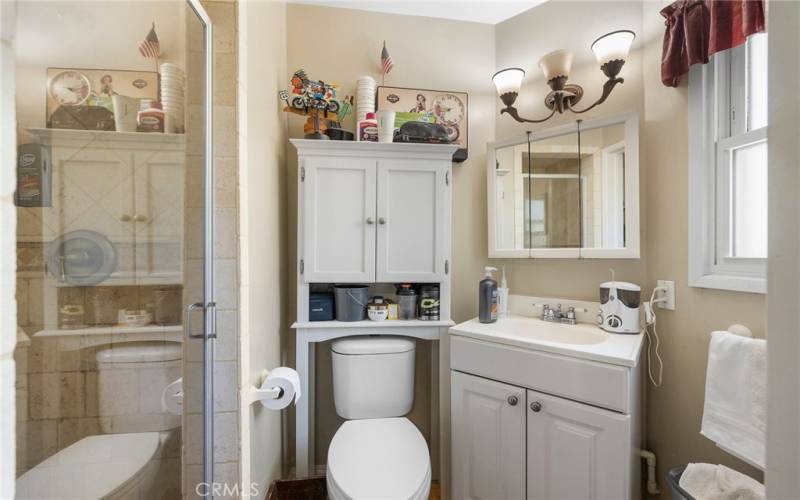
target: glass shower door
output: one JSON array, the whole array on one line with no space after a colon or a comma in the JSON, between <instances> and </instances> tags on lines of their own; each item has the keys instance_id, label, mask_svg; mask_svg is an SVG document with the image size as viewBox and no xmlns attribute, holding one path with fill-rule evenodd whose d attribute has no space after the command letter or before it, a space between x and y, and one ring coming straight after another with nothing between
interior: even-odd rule
<instances>
[{"instance_id":1,"label":"glass shower door","mask_svg":"<svg viewBox=\"0 0 800 500\"><path fill-rule=\"evenodd\" d=\"M199 1L157 2L36 1L17 2L15 55L17 130L17 341L15 350L17 426L16 447L17 499L130 497L168 499L213 496L213 377L215 328L213 244L212 25Z\"/></svg>"}]
</instances>

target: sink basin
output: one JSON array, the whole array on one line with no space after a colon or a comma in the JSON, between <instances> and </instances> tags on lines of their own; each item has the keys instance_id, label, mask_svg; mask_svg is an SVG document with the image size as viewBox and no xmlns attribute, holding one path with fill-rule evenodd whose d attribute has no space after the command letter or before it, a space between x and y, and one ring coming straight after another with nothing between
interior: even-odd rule
<instances>
[{"instance_id":1,"label":"sink basin","mask_svg":"<svg viewBox=\"0 0 800 500\"><path fill-rule=\"evenodd\" d=\"M633 335L608 333L593 323L578 323L574 325L546 322L538 318L513 314L494 323L482 324L475 318L450 328L450 335L465 337L481 341L512 346L519 348L542 351L602 362L627 366L635 366L638 362L638 358L644 334Z\"/></svg>"},{"instance_id":2,"label":"sink basin","mask_svg":"<svg viewBox=\"0 0 800 500\"><path fill-rule=\"evenodd\" d=\"M609 333L593 325L580 323L573 325L548 322L533 318L525 317L511 317L499 319L495 327L502 330L504 334L532 340L573 345L585 345L598 344L607 340Z\"/></svg>"}]
</instances>

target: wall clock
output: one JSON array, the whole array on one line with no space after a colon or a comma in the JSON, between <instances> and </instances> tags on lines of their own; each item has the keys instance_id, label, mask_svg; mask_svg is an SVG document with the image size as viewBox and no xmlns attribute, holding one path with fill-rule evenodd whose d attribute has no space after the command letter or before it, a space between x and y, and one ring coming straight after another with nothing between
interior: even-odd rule
<instances>
[{"instance_id":1,"label":"wall clock","mask_svg":"<svg viewBox=\"0 0 800 500\"><path fill-rule=\"evenodd\" d=\"M377 90L376 101L376 109L387 109L405 113L419 113L428 117L435 118L435 122L443 125L452 144L459 146L453 158L454 162L462 162L468 158L468 94L464 92L431 90L395 87L379 86Z\"/></svg>"},{"instance_id":2,"label":"wall clock","mask_svg":"<svg viewBox=\"0 0 800 500\"><path fill-rule=\"evenodd\" d=\"M83 104L89 98L91 91L91 85L89 80L83 73L73 70L66 70L58 73L51 78L48 85L48 90L50 95L59 105L70 106L75 106Z\"/></svg>"}]
</instances>

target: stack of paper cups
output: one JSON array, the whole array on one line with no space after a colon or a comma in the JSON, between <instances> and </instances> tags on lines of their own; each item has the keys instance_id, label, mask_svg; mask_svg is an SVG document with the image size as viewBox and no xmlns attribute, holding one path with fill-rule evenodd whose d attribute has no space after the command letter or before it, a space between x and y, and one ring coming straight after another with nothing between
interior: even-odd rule
<instances>
[{"instance_id":1,"label":"stack of paper cups","mask_svg":"<svg viewBox=\"0 0 800 500\"><path fill-rule=\"evenodd\" d=\"M371 76L363 76L357 80L356 122L366 119L367 112L374 112L375 108L376 86L376 82Z\"/></svg>"},{"instance_id":2,"label":"stack of paper cups","mask_svg":"<svg viewBox=\"0 0 800 500\"><path fill-rule=\"evenodd\" d=\"M168 63L164 63L160 65L161 77L161 93L160 98L165 115L165 133L182 132L184 128L184 90L185 76L183 70L174 64Z\"/></svg>"}]
</instances>

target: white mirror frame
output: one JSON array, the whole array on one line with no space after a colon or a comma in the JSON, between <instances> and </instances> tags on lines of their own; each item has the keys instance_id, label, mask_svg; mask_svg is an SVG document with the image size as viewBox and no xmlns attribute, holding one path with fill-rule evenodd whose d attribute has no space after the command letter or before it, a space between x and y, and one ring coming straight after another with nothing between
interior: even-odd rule
<instances>
[{"instance_id":1,"label":"white mirror frame","mask_svg":"<svg viewBox=\"0 0 800 500\"><path fill-rule=\"evenodd\" d=\"M639 113L631 112L604 118L582 121L580 125L581 132L617 124L625 124L625 212L626 244L625 248L546 248L524 249L496 249L497 234L496 215L496 149L528 143L527 134L493 142L487 144L487 161L488 253L489 258L550 258L573 259L640 259L639 136ZM536 132L530 135L534 141L542 140L577 132L578 124L574 123Z\"/></svg>"}]
</instances>

